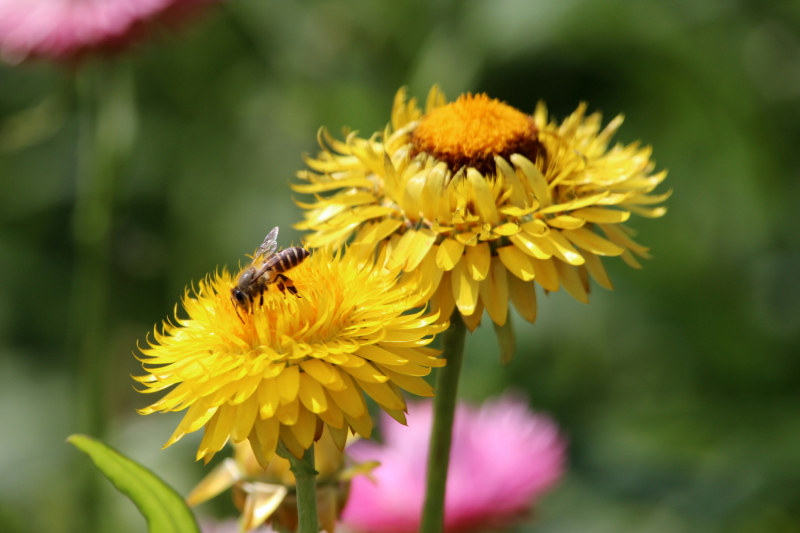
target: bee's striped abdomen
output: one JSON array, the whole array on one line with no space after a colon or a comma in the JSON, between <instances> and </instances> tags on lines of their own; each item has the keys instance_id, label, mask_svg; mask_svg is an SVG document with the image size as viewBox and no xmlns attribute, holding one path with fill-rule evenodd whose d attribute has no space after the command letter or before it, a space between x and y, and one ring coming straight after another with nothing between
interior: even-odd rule
<instances>
[{"instance_id":1,"label":"bee's striped abdomen","mask_svg":"<svg viewBox=\"0 0 800 533\"><path fill-rule=\"evenodd\" d=\"M310 254L308 251L301 247L292 247L278 253L274 259L276 267L275 270L280 273L287 271L303 262Z\"/></svg>"}]
</instances>

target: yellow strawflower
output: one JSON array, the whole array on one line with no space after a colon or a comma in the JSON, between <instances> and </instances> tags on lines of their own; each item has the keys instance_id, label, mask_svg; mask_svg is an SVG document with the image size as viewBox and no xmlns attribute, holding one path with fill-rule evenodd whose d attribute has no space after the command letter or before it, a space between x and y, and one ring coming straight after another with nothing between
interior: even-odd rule
<instances>
[{"instance_id":1,"label":"yellow strawflower","mask_svg":"<svg viewBox=\"0 0 800 533\"><path fill-rule=\"evenodd\" d=\"M324 129L319 131L320 155L305 160L310 170L297 174L309 183L292 185L296 192L317 195L314 203L297 203L306 210L305 220L295 227L312 232L307 237L311 248L345 241L355 235L354 242L385 244L388 267L401 267L406 273L422 269L438 289L430 302L446 318L456 306L470 330L477 327L484 308L498 327L506 324L509 299L525 319L534 323L536 312L535 281L548 292L563 288L581 302L588 303L589 276L608 290L613 287L599 257L617 256L636 269L641 267L634 256L648 258L648 249L632 240L633 231L622 224L634 213L647 217L661 217L667 208L656 206L671 194L650 195L666 176L666 170L653 174L655 165L650 159L651 149L638 144L607 146L624 119L619 115L601 130L601 114L586 115L585 103L560 124L549 118L542 102L530 116L484 94L462 96L449 104L436 86L429 94L424 112L400 90L395 98L390 125L367 140L350 133L344 142L333 139Z\"/></svg>"},{"instance_id":2,"label":"yellow strawflower","mask_svg":"<svg viewBox=\"0 0 800 533\"><path fill-rule=\"evenodd\" d=\"M300 458L328 425L333 440L343 449L349 429L368 439L372 427L363 392L373 398L386 412L404 424L406 404L401 389L423 396L433 396L432 388L422 377L446 361L437 358L439 352L425 346L446 326L437 323L438 313L427 315L424 309L408 313L424 299L432 286L420 276L398 278L399 268L387 269L363 246L355 245L340 253L324 248L288 272L300 297L282 293L273 285L265 292L263 306L257 302L240 320L229 293L237 278L224 270L200 282L197 290L184 296L182 303L188 317L164 323L161 332L155 331L142 360L147 375L136 378L149 394L177 385L169 393L139 413L188 410L165 447L171 445L186 434L206 427L196 458L208 461L230 439L237 444L248 439L258 460L266 469L280 439L294 456Z\"/></svg>"}]
</instances>

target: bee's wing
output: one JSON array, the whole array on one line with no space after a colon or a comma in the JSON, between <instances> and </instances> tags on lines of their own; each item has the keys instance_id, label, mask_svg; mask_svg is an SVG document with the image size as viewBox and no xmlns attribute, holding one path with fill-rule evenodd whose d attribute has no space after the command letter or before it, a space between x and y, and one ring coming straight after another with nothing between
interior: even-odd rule
<instances>
[{"instance_id":1,"label":"bee's wing","mask_svg":"<svg viewBox=\"0 0 800 533\"><path fill-rule=\"evenodd\" d=\"M254 257L256 259L264 260L273 254L276 250L278 245L277 242L279 227L273 228L259 247Z\"/></svg>"},{"instance_id":2,"label":"bee's wing","mask_svg":"<svg viewBox=\"0 0 800 533\"><path fill-rule=\"evenodd\" d=\"M251 279L250 283L253 284L260 278L277 263L280 258L280 255L276 255L273 253L263 257L261 261Z\"/></svg>"}]
</instances>

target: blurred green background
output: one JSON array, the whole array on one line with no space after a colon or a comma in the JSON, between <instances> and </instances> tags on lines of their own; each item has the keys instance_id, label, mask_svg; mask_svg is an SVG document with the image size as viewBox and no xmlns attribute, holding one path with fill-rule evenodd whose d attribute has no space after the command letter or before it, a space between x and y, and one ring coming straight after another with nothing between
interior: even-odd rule
<instances>
[{"instance_id":1,"label":"blurred green background","mask_svg":"<svg viewBox=\"0 0 800 533\"><path fill-rule=\"evenodd\" d=\"M652 144L658 167L670 169L666 185L675 189L665 218L631 222L655 256L640 272L608 260L616 292L597 288L588 307L561 293L540 296L539 319L533 327L514 317L519 340L517 359L508 367L500 366L488 318L469 340L461 395L475 402L513 387L527 394L535 408L552 414L571 440L570 473L519 531L558 533L800 532L800 118L800 2L697 0L580 0L544 1L502 0L378 2L235 0L213 9L178 32L162 35L102 65L76 67L39 62L0 67L0 532L144 531L144 519L102 479L92 500L77 488L91 475L87 459L63 442L68 433L95 427L104 439L150 467L185 494L207 470L192 461L200 435L195 433L164 452L159 449L173 431L178 415L136 415L151 398L134 393L129 375L140 370L131 352L154 324L171 314L186 285L222 265L236 266L273 226L280 225L283 246L301 236L289 226L301 218L287 185L302 164L301 154L315 151L315 133L321 124L338 133L344 125L368 134L386 125L394 92L403 84L421 99L436 81L451 99L464 91L484 91L530 113L540 98L562 119L583 99L609 119L623 111L627 118L617 140ZM88 237L73 213L82 201L80 176L86 149L86 103L94 85L110 86L111 131L99 134L128 145L105 162L118 176L105 193L114 199L109 221L104 235ZM81 353L88 342L104 354L102 419L93 419L78 407L90 390L81 376ZM224 515L230 504L207 504L200 513Z\"/></svg>"}]
</instances>

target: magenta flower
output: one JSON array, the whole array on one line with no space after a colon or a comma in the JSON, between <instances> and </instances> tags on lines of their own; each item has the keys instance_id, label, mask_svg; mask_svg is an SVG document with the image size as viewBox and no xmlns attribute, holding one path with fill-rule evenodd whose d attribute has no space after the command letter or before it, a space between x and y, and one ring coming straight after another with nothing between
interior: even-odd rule
<instances>
[{"instance_id":1,"label":"magenta flower","mask_svg":"<svg viewBox=\"0 0 800 533\"><path fill-rule=\"evenodd\" d=\"M506 525L525 514L536 498L555 484L565 470L566 444L554 423L547 417L531 412L526 403L517 397L503 396L476 408L461 403L456 410L445 506L445 530L450 533ZM383 445L360 440L347 451L358 461L377 460L382 464L373 472L375 483L364 477L354 478L350 498L341 520L355 531L374 533L414 533L419 527L425 489L426 458L432 420L431 402L409 404L408 427L387 423L382 424Z\"/></svg>"},{"instance_id":2,"label":"magenta flower","mask_svg":"<svg viewBox=\"0 0 800 533\"><path fill-rule=\"evenodd\" d=\"M173 22L180 19L200 6L217 0L0 0L0 53L5 61L16 63L30 57L44 57L58 59L71 58L91 50L111 50L120 48L145 34L155 21Z\"/></svg>"}]
</instances>

